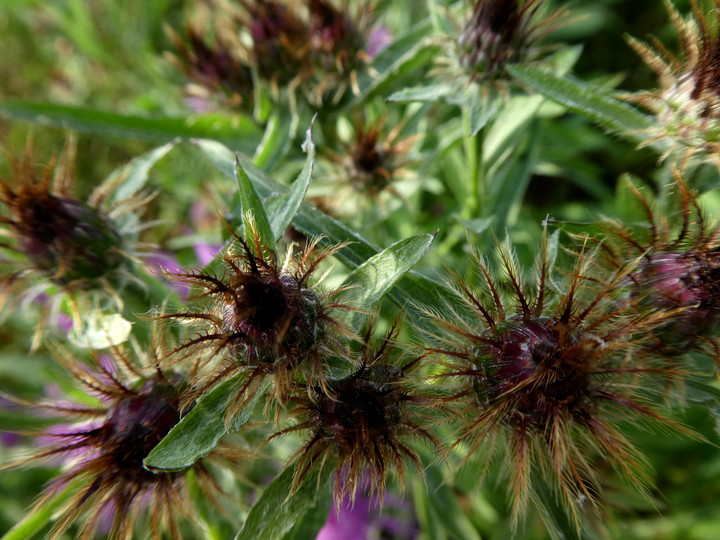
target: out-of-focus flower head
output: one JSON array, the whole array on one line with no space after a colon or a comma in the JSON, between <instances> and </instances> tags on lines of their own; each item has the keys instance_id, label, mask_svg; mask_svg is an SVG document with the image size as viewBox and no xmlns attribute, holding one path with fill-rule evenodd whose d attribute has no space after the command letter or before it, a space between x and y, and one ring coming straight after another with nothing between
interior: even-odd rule
<instances>
[{"instance_id":1,"label":"out-of-focus flower head","mask_svg":"<svg viewBox=\"0 0 720 540\"><path fill-rule=\"evenodd\" d=\"M716 369L720 366L720 347L716 335L720 322L720 227L709 221L696 196L687 186L680 175L676 173L675 186L679 202L679 213L672 218L656 213L646 195L635 186L630 186L646 215L649 226L627 227L617 220L607 219L602 223L608 234L602 241L608 262L616 268L626 264L629 258L640 257L635 271L628 275L631 302L639 311L667 311L672 312L646 342L646 346L663 356L676 359L690 350L705 349L714 357Z\"/></svg>"},{"instance_id":2,"label":"out-of-focus flower head","mask_svg":"<svg viewBox=\"0 0 720 540\"><path fill-rule=\"evenodd\" d=\"M351 13L348 5L337 6L331 0L243 0L237 4L221 0L197 5L198 12L187 25L184 38L169 30L177 52L170 54L171 61L190 79L189 94L207 101L219 97L228 106L252 109L253 98L257 98L258 83L262 81L270 86L274 101L281 99L281 93L287 90L287 99L294 108L299 93L314 107L339 103L349 88L356 84L357 75L369 58L365 50L371 30L370 6L363 4Z\"/></svg>"},{"instance_id":3,"label":"out-of-focus flower head","mask_svg":"<svg viewBox=\"0 0 720 540\"><path fill-rule=\"evenodd\" d=\"M415 179L407 166L411 163L409 155L419 136L402 136L403 124L398 124L388 131L385 117L374 121L358 116L352 125L348 121L347 140L342 140L343 149L337 152L326 148L324 154L327 158L328 171L327 178L332 188L332 196L324 198L324 204L336 215L357 215L361 201L383 208L387 202L385 194L390 194L403 201L402 189L407 190L408 186L399 186L399 181ZM418 187L415 180L412 187Z\"/></svg>"},{"instance_id":4,"label":"out-of-focus flower head","mask_svg":"<svg viewBox=\"0 0 720 540\"><path fill-rule=\"evenodd\" d=\"M7 152L13 174L13 178L0 180L0 201L7 215L0 216L0 234L8 238L0 246L9 257L1 261L3 267L0 276L0 307L20 301L29 302L53 288L69 295L75 319L80 320L78 298L91 296L95 298L108 297L117 305L123 305L117 290L135 277L130 270L134 253L134 246L126 237L134 231L123 230L115 221L141 207L150 199L147 195L134 196L124 200L108 202L117 186L117 179L102 184L95 189L86 202L78 200L73 194L75 149L72 140L60 159L49 164L38 179L35 167L31 141L20 157ZM50 294L46 305L49 312L57 312L58 304L65 298L64 294ZM41 336L42 322L35 337Z\"/></svg>"},{"instance_id":5,"label":"out-of-focus flower head","mask_svg":"<svg viewBox=\"0 0 720 540\"><path fill-rule=\"evenodd\" d=\"M628 99L648 108L656 117L652 128L647 131L647 145L659 140L670 142L664 157L671 156L682 169L691 158L711 162L720 168L720 48L720 37L718 29L720 2L716 0L710 2L711 7L705 9L703 3L694 0L692 14L685 19L669 1L665 2L672 22L680 36L682 51L677 55L672 54L663 44L653 38L650 44L629 37L630 44L640 55L647 65L659 75L660 88L629 95Z\"/></svg>"},{"instance_id":6,"label":"out-of-focus flower head","mask_svg":"<svg viewBox=\"0 0 720 540\"><path fill-rule=\"evenodd\" d=\"M209 466L211 462L221 460L238 463L243 453L228 447L220 446L209 456L193 465L190 470L177 472L151 472L143 466L143 460L181 418L181 402L187 386L179 375L165 371L156 357L154 366L140 366L126 349L114 348L113 355L98 356L96 369L88 368L64 352L59 360L92 397L99 400L95 406L84 403L50 401L36 405L26 404L69 422L48 429L40 439L45 445L36 454L19 462L25 464L51 459L64 461L64 469L47 487L36 503L36 507L41 507L66 488L75 490L67 504L63 506L51 533L51 538L58 539L76 522L79 526L79 538L90 539L106 530L110 539L127 539L141 536L158 540L164 538L183 539L181 524L197 526L192 505L189 499L187 476L194 475L206 497L215 500L221 493Z\"/></svg>"},{"instance_id":7,"label":"out-of-focus flower head","mask_svg":"<svg viewBox=\"0 0 720 540\"><path fill-rule=\"evenodd\" d=\"M209 353L208 364L212 370L196 382L199 393L220 381L239 373L248 375L228 411L228 419L237 413L261 380L269 374L274 378L273 395L280 404L287 400L293 380L298 376L324 387L326 374L324 366L329 357L340 354L344 347L343 340L351 334L333 315L337 309L350 309L347 305L331 301L342 291L323 291L313 280L313 275L323 261L337 250L322 250L317 245L317 241L310 243L302 253L296 254L291 245L282 263L262 242L254 229L250 244L238 235L233 235L239 252L229 251L221 257L226 268L221 276L205 271L173 275L177 280L198 287L203 291L197 298L204 298L210 304L180 312L161 315L158 319L173 320L202 326L200 334L181 345L176 352L195 357Z\"/></svg>"},{"instance_id":8,"label":"out-of-focus flower head","mask_svg":"<svg viewBox=\"0 0 720 540\"><path fill-rule=\"evenodd\" d=\"M439 72L456 77L463 83L478 83L478 89L485 95L496 91L507 93L509 74L504 70L506 66L518 64L526 65L540 61L548 48L542 45L543 38L557 28L566 15L563 10L550 11L543 0L475 0L472 4L472 11L463 23L454 22L460 27L458 36L448 36L447 51L441 59L442 66Z\"/></svg>"},{"instance_id":9,"label":"out-of-focus flower head","mask_svg":"<svg viewBox=\"0 0 720 540\"><path fill-rule=\"evenodd\" d=\"M293 490L297 489L313 463L331 461L337 466L335 477L335 503L338 510L346 496L353 502L365 478L371 496L375 495L382 501L387 473L392 470L398 477L402 487L406 460L412 462L421 472L422 466L418 455L411 445L413 440L439 446L439 442L427 428L431 398L422 394L412 375L420 365L422 355L404 363L399 357L396 342L398 328L395 324L379 344L372 343L372 324L364 338L356 363L359 367L348 377L328 381L325 388L307 385L291 398L291 414L298 418L298 423L273 436L296 431L309 431L307 440L297 454L298 458Z\"/></svg>"},{"instance_id":10,"label":"out-of-focus flower head","mask_svg":"<svg viewBox=\"0 0 720 540\"><path fill-rule=\"evenodd\" d=\"M562 283L550 273L555 255L548 255L549 242L545 240L534 271L535 283L527 283L509 247L499 247L500 278L493 277L491 266L475 256L485 286L478 294L458 279L458 286L477 319L473 321L455 312L449 317L429 314L447 334L440 333L434 338L447 346L433 349L449 358L438 380L454 381L445 402L456 405L461 425L457 441L451 448L468 456L478 453L489 463L494 454L504 461L509 483L509 497L515 521L525 515L528 501L535 488L532 471L538 471L578 523L585 509L597 511L601 483L595 472L594 461L604 459L643 493L650 479L645 458L622 431L616 420L653 421L664 426L677 426L654 409L653 390L663 385L656 380L667 374L642 355L642 340L663 322L664 312L639 314L617 299L623 293L622 284L631 269L625 268L608 276L596 266L595 255L582 252Z\"/></svg>"}]
</instances>

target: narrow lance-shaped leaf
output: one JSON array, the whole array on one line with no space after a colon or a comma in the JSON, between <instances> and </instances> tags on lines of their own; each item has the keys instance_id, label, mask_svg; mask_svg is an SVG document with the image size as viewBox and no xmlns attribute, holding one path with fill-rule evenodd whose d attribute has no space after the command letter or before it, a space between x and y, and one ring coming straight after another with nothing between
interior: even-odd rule
<instances>
[{"instance_id":1,"label":"narrow lance-shaped leaf","mask_svg":"<svg viewBox=\"0 0 720 540\"><path fill-rule=\"evenodd\" d=\"M257 502L253 506L242 528L238 533L234 540L278 540L284 536L307 511L314 506L323 490L329 489L328 480L334 469L331 463L316 462L308 472L306 479L293 495L288 497L292 487L295 470L294 463L288 466L265 488Z\"/></svg>"},{"instance_id":2,"label":"narrow lance-shaped leaf","mask_svg":"<svg viewBox=\"0 0 720 540\"><path fill-rule=\"evenodd\" d=\"M508 70L514 77L543 95L561 104L571 110L586 116L611 131L639 143L647 139L641 134L652 126L652 118L624 103L591 86L568 77L561 77L538 68L526 66L507 66ZM662 152L665 142L658 141L651 145Z\"/></svg>"},{"instance_id":3,"label":"narrow lance-shaped leaf","mask_svg":"<svg viewBox=\"0 0 720 540\"><path fill-rule=\"evenodd\" d=\"M243 168L238 157L236 155L235 166L235 173L238 183L240 199L243 207L243 238L249 243L252 236L252 226L249 214L252 216L252 220L259 236L262 244L270 249L274 252L276 251L276 241L271 227L262 201L258 195L253 184Z\"/></svg>"},{"instance_id":4,"label":"narrow lance-shaped leaf","mask_svg":"<svg viewBox=\"0 0 720 540\"><path fill-rule=\"evenodd\" d=\"M358 267L370 258L379 253L380 249L342 223L323 213L307 202L303 201L293 221L293 226L309 237L321 236L327 246L348 243L336 254L340 260L352 268ZM399 306L404 306L408 298L412 298L419 305L441 305L448 302L457 304L456 296L449 288L433 280L411 271L407 273L393 289L388 292L389 297ZM215 166L226 175L233 177L234 156L226 147L214 141L200 140L195 142ZM239 154L237 157L254 184L259 195L266 198L273 194L286 192L287 188L276 182L265 173L254 167L251 161ZM410 306L408 310L408 316L415 324L422 326L427 324L426 318Z\"/></svg>"},{"instance_id":5,"label":"narrow lance-shaped leaf","mask_svg":"<svg viewBox=\"0 0 720 540\"><path fill-rule=\"evenodd\" d=\"M76 494L83 484L84 479L77 479L68 485L43 505L34 507L28 514L5 534L0 540L26 540L30 538L36 538L37 533L44 529L47 524L52 521L56 513L70 498Z\"/></svg>"},{"instance_id":6,"label":"narrow lance-shaped leaf","mask_svg":"<svg viewBox=\"0 0 720 540\"><path fill-rule=\"evenodd\" d=\"M217 445L221 438L227 431L224 419L228 401L239 388L241 375L238 375L220 384L200 399L194 409L177 424L144 460L144 465L151 470L176 471L190 467L199 459L210 453ZM260 388L253 396L242 410L233 419L230 430L236 431L249 421L258 399L263 393Z\"/></svg>"},{"instance_id":7,"label":"narrow lance-shaped leaf","mask_svg":"<svg viewBox=\"0 0 720 540\"><path fill-rule=\"evenodd\" d=\"M281 238L297 213L304 198L308 188L314 167L316 151L312 136L312 123L308 129L305 141L303 145L303 149L307 154L306 162L302 170L296 179L290 191L287 195L281 195L281 202L273 205L272 212L268 211L270 224L276 241Z\"/></svg>"},{"instance_id":8,"label":"narrow lance-shaped leaf","mask_svg":"<svg viewBox=\"0 0 720 540\"><path fill-rule=\"evenodd\" d=\"M255 165L260 168L266 170L272 170L285 155L290 145L292 128L292 118L288 111L278 111L271 115L267 122L266 130L262 140L258 146L253 157Z\"/></svg>"},{"instance_id":9,"label":"narrow lance-shaped leaf","mask_svg":"<svg viewBox=\"0 0 720 540\"><path fill-rule=\"evenodd\" d=\"M371 258L351 272L344 284L351 287L347 293L353 306L361 309L368 310L375 308L382 298L426 253L435 237L431 234L418 234L397 242ZM354 311L351 317L351 325L357 328L362 325L363 314Z\"/></svg>"},{"instance_id":10,"label":"narrow lance-shaped leaf","mask_svg":"<svg viewBox=\"0 0 720 540\"><path fill-rule=\"evenodd\" d=\"M178 138L206 138L220 141L236 150L248 153L254 152L262 133L248 117L237 115L232 116L216 114L191 115L180 118L125 115L83 107L75 107L50 103L20 102L0 102L0 115L10 118L45 125L67 128L83 133L104 136L160 142L168 142Z\"/></svg>"},{"instance_id":11,"label":"narrow lance-shaped leaf","mask_svg":"<svg viewBox=\"0 0 720 540\"><path fill-rule=\"evenodd\" d=\"M110 183L121 182L114 194L113 199L117 201L130 197L143 188L149 177L149 171L155 164L168 154L171 149L177 144L177 140L149 151L145 154L134 159L130 162L112 173L103 183Z\"/></svg>"}]
</instances>

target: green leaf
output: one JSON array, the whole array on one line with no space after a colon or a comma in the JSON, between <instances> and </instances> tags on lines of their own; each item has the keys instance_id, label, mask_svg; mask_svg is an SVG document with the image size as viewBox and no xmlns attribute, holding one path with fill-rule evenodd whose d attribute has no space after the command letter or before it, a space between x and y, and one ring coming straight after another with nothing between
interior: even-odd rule
<instances>
[{"instance_id":1,"label":"green leaf","mask_svg":"<svg viewBox=\"0 0 720 540\"><path fill-rule=\"evenodd\" d=\"M415 477L413 496L423 530L429 531L429 537L435 539L445 538L475 540L481 540L480 535L459 504L457 498L448 484L444 479L437 465L430 465L425 470L425 483Z\"/></svg>"},{"instance_id":2,"label":"green leaf","mask_svg":"<svg viewBox=\"0 0 720 540\"><path fill-rule=\"evenodd\" d=\"M139 157L135 158L127 164L110 174L103 184L112 184L121 180L121 184L113 194L113 200L118 201L125 199L133 195L143 188L149 177L149 171L156 163L169 153L169 151L178 143L174 141L154 149Z\"/></svg>"},{"instance_id":3,"label":"green leaf","mask_svg":"<svg viewBox=\"0 0 720 540\"><path fill-rule=\"evenodd\" d=\"M318 499L325 490L329 489L328 480L334 468L328 462L321 466L322 460L318 460L309 470L303 483L294 494L288 497L292 486L296 466L289 465L265 488L257 502L253 505L243 526L234 540L279 540L311 509L317 504Z\"/></svg>"},{"instance_id":4,"label":"green leaf","mask_svg":"<svg viewBox=\"0 0 720 540\"><path fill-rule=\"evenodd\" d=\"M347 243L335 256L351 268L356 268L380 252L379 248L340 222L323 213L303 200L293 222L293 226L308 237L322 237L322 245L331 246ZM287 192L287 187L276 182L265 173L253 165L249 159L240 154L236 156L220 143L206 140L196 140L195 142L213 164L222 172L232 178L234 174L234 158L239 159L260 196L266 198L274 194ZM449 303L456 304L457 298L450 288L436 281L411 271L404 275L394 288L388 292L388 296L399 306L405 306L408 298L412 298L415 304L429 306ZM420 327L427 324L427 319L411 305L407 309L408 317Z\"/></svg>"},{"instance_id":5,"label":"green leaf","mask_svg":"<svg viewBox=\"0 0 720 540\"><path fill-rule=\"evenodd\" d=\"M27 540L33 538L50 522L56 517L55 513L66 504L68 500L78 492L85 480L86 479L76 479L42 505L34 507L29 513L24 516L22 520L9 530L0 540Z\"/></svg>"},{"instance_id":6,"label":"green leaf","mask_svg":"<svg viewBox=\"0 0 720 540\"><path fill-rule=\"evenodd\" d=\"M256 125L246 116L219 114L190 115L182 118L152 117L125 115L82 107L75 107L48 103L26 102L0 102L0 115L13 119L29 121L37 124L68 128L79 132L103 136L152 141L165 143L178 138L206 138L220 141L236 150L248 153L253 152L262 134Z\"/></svg>"},{"instance_id":7,"label":"green leaf","mask_svg":"<svg viewBox=\"0 0 720 540\"><path fill-rule=\"evenodd\" d=\"M460 223L467 229L472 232L476 234L481 234L491 226L495 219L494 216L484 218L468 219L463 218L458 215L454 215L453 218Z\"/></svg>"},{"instance_id":8,"label":"green leaf","mask_svg":"<svg viewBox=\"0 0 720 540\"><path fill-rule=\"evenodd\" d=\"M517 79L548 98L553 100L573 111L586 116L605 128L630 140L640 143L648 139L642 133L652 127L653 119L625 103L621 102L598 89L568 76L562 77L535 67L523 66L507 66L508 71ZM665 143L653 143L654 148Z\"/></svg>"},{"instance_id":9,"label":"green leaf","mask_svg":"<svg viewBox=\"0 0 720 540\"><path fill-rule=\"evenodd\" d=\"M305 515L283 538L283 540L300 540L313 539L317 537L319 532L323 527L327 521L332 505L333 498L330 488L322 491L316 503Z\"/></svg>"},{"instance_id":10,"label":"green leaf","mask_svg":"<svg viewBox=\"0 0 720 540\"><path fill-rule=\"evenodd\" d=\"M235 397L241 383L239 374L218 385L199 400L195 408L182 419L149 454L144 461L146 469L158 471L176 471L186 469L213 450L227 430L224 419L229 400ZM233 419L229 427L231 431L236 431L249 421L256 404L263 392L264 387L260 387L246 405Z\"/></svg>"},{"instance_id":11,"label":"green leaf","mask_svg":"<svg viewBox=\"0 0 720 540\"><path fill-rule=\"evenodd\" d=\"M243 222L244 231L243 238L250 245L253 237L252 223L258 234L262 245L266 246L274 252L276 251L276 242L275 237L262 202L256 191L252 182L243 168L239 158L236 155L235 166L235 174L239 188L239 194L242 205L243 213Z\"/></svg>"},{"instance_id":12,"label":"green leaf","mask_svg":"<svg viewBox=\"0 0 720 540\"><path fill-rule=\"evenodd\" d=\"M417 68L428 65L432 58L438 52L438 47L426 43L427 36L431 34L432 28L430 20L426 19L413 27L404 35L397 39L374 59L368 70L358 77L358 83L359 93L343 110L348 111L355 109L373 97L380 95L385 97L395 81Z\"/></svg>"},{"instance_id":13,"label":"green leaf","mask_svg":"<svg viewBox=\"0 0 720 540\"><path fill-rule=\"evenodd\" d=\"M466 105L469 110L469 135L473 136L479 133L495 115L499 109L501 101L497 96L482 92L478 84L472 84L466 91Z\"/></svg>"},{"instance_id":14,"label":"green leaf","mask_svg":"<svg viewBox=\"0 0 720 540\"><path fill-rule=\"evenodd\" d=\"M314 167L315 159L315 147L312 136L312 123L307 132L306 138L302 148L307 154L306 162L302 170L294 182L288 196L282 200L282 204L273 206L273 211L269 216L270 225L272 229L275 239L279 240L283 235L295 216L304 198L308 188Z\"/></svg>"},{"instance_id":15,"label":"green leaf","mask_svg":"<svg viewBox=\"0 0 720 540\"><path fill-rule=\"evenodd\" d=\"M430 234L418 234L396 242L355 269L351 273L345 281L344 285L352 287L346 292L353 306L365 310L373 310L383 297L426 253L435 237ZM358 328L361 324L364 317L361 313L353 312L352 319L352 325Z\"/></svg>"},{"instance_id":16,"label":"green leaf","mask_svg":"<svg viewBox=\"0 0 720 540\"><path fill-rule=\"evenodd\" d=\"M260 168L266 170L272 170L280 161L287 152L291 142L292 124L292 118L287 111L281 111L272 114L268 120L264 136L257 149L253 158L255 165Z\"/></svg>"},{"instance_id":17,"label":"green leaf","mask_svg":"<svg viewBox=\"0 0 720 540\"><path fill-rule=\"evenodd\" d=\"M390 95L386 100L392 102L433 102L438 100L447 96L456 90L456 86L442 83L431 85L407 88L396 92Z\"/></svg>"}]
</instances>

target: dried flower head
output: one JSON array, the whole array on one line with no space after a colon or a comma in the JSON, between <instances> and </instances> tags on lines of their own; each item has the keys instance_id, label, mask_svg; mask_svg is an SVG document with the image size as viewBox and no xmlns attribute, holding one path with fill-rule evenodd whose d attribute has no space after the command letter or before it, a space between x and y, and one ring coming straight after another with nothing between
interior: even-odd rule
<instances>
[{"instance_id":1,"label":"dried flower head","mask_svg":"<svg viewBox=\"0 0 720 540\"><path fill-rule=\"evenodd\" d=\"M709 222L698 201L697 197L687 186L678 173L675 184L679 201L679 215L676 219L657 214L645 195L635 185L629 185L645 213L649 226L629 229L617 220L606 219L603 225L608 234L602 243L610 264L615 267L624 265L629 257L641 257L637 269L628 275L631 301L637 309L645 311L663 310L671 313L646 344L663 356L675 357L708 345L715 360L716 366L720 365L720 344L715 336L720 320L720 228Z\"/></svg>"},{"instance_id":2,"label":"dried flower head","mask_svg":"<svg viewBox=\"0 0 720 540\"><path fill-rule=\"evenodd\" d=\"M324 386L324 361L331 355L340 353L343 348L340 338L349 336L350 332L332 316L336 309L349 309L347 305L331 301L341 290L325 292L312 283L313 275L320 264L337 250L321 250L314 241L299 255L294 254L292 245L288 250L285 260L279 265L274 254L262 244L258 234L254 231L251 247L241 236L234 235L240 253L229 251L221 258L226 268L222 277L205 271L173 275L180 281L200 287L203 291L201 296L210 300L210 305L200 310L166 314L158 318L189 322L194 325L203 324L202 333L180 346L177 351L189 355L208 350L212 359L221 359L220 365L211 361L214 369L197 384L199 392L234 374L245 372L248 376L228 412L228 418L232 417L247 400L246 390L253 388L268 374L274 378L274 396L280 403L286 400L293 379L298 375Z\"/></svg>"},{"instance_id":3,"label":"dried flower head","mask_svg":"<svg viewBox=\"0 0 720 540\"><path fill-rule=\"evenodd\" d=\"M468 322L432 317L450 334L437 336L449 347L433 349L450 358L439 378L456 382L446 402L457 405L462 425L454 449L469 448L468 458L477 451L490 456L499 450L510 478L510 496L515 521L522 516L534 487L530 471L539 471L577 520L585 500L596 510L600 485L592 463L598 458L609 460L617 471L642 491L649 480L643 457L616 425L618 419L652 420L668 425L672 424L652 408L651 397L656 383L646 378L664 374L635 353L642 349L640 340L663 320L662 312L639 316L614 300L628 271L619 271L608 279L602 279L591 254L581 253L564 284L550 279L551 259L547 240L537 261L535 284L526 283L510 249L500 247L499 258L505 279L494 279L487 264L476 257L484 287L479 295L458 280L459 286L476 318Z\"/></svg>"},{"instance_id":4,"label":"dried flower head","mask_svg":"<svg viewBox=\"0 0 720 540\"><path fill-rule=\"evenodd\" d=\"M157 362L154 367L143 367L136 364L127 351L115 348L112 356L97 357L98 371L93 371L66 356L60 361L89 393L100 400L96 406L79 403L49 402L34 406L74 423L51 427L43 437L47 447L21 463L31 463L52 458L62 458L66 467L46 489L35 505L39 508L65 489L78 489L63 508L51 533L51 538L58 539L77 521L80 525L78 537L84 539L94 538L106 528L110 539L130 539L139 534L150 539L183 538L180 527L182 517L192 523L193 509L189 501L187 475L194 475L206 497L214 501L221 491L209 468L210 461L220 458L238 463L240 452L220 446L210 457L198 462L189 471L153 473L143 466L143 460L181 418L181 403L186 386L180 376L164 371Z\"/></svg>"},{"instance_id":5,"label":"dried flower head","mask_svg":"<svg viewBox=\"0 0 720 540\"><path fill-rule=\"evenodd\" d=\"M123 305L115 290L134 276L128 271L133 247L125 238L127 232L116 225L115 220L145 204L150 198L141 196L115 202L106 211L102 208L116 187L116 183L104 183L98 187L85 203L73 196L75 144L71 141L59 162L51 161L38 180L34 169L32 143L20 157L7 153L14 175L11 180L0 180L0 202L7 210L7 217L0 216L0 223L7 227L0 232L10 239L0 244L0 249L5 249L10 257L3 261L5 268L0 279L0 305L11 298L35 299L52 285L66 293L91 292L108 294L117 305ZM56 295L51 301L50 311L56 310L62 296ZM34 277L40 274L43 278L35 287L31 286ZM79 308L73 303L74 317L79 321Z\"/></svg>"},{"instance_id":6,"label":"dried flower head","mask_svg":"<svg viewBox=\"0 0 720 540\"><path fill-rule=\"evenodd\" d=\"M412 381L412 374L418 368L422 356L404 362L398 356L396 340L399 328L396 323L378 345L372 343L372 325L366 333L356 362L359 366L353 374L344 378L328 381L326 389L308 385L292 399L292 414L298 418L297 424L274 435L273 438L288 432L309 431L308 439L297 453L299 457L294 480L293 491L299 487L311 466L318 461L324 466L326 460L335 458L337 467L335 478L335 502L338 509L347 495L354 502L357 489L362 487L365 477L371 495L376 494L380 500L383 496L387 473L392 469L403 484L404 462L409 459L421 472L422 468L418 455L410 444L413 439L423 440L439 447L439 443L426 428L427 416L423 409L430 406L430 398L422 395Z\"/></svg>"},{"instance_id":7,"label":"dried flower head","mask_svg":"<svg viewBox=\"0 0 720 540\"><path fill-rule=\"evenodd\" d=\"M663 139L670 143L664 157L674 154L683 165L691 158L695 156L720 166L718 159L720 127L720 39L718 32L720 1L713 0L714 7L704 14L698 2L693 0L693 14L685 20L669 1L665 2L672 22L679 34L683 49L679 56L672 55L661 43L654 39L652 44L644 43L634 38L629 39L630 44L640 55L647 65L659 75L660 89L630 95L628 99L647 107L656 117L653 129L648 131L647 145Z\"/></svg>"}]
</instances>

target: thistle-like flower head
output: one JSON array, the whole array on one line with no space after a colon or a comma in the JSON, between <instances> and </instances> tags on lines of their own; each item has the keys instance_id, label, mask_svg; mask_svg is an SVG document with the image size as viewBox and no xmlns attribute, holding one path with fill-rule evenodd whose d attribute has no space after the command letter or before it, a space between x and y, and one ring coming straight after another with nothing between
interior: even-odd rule
<instances>
[{"instance_id":1,"label":"thistle-like flower head","mask_svg":"<svg viewBox=\"0 0 720 540\"><path fill-rule=\"evenodd\" d=\"M285 401L293 379L300 374L308 380L324 384L323 364L329 355L339 354L343 347L339 338L350 333L332 316L335 310L349 307L331 300L339 291L324 292L311 282L319 265L335 250L321 250L314 241L300 254L295 254L291 245L284 262L279 264L275 257L262 243L255 233L251 246L239 236L234 236L240 252L228 252L223 258L225 272L221 277L207 271L175 275L176 279L200 287L210 303L201 310L166 314L159 317L204 325L200 335L187 341L178 350L190 355L200 351L209 351L215 360L222 359L221 365L199 383L201 391L230 375L241 372L249 375L246 385L239 393L235 405L227 413L231 417L243 403L244 391L270 373L274 378L274 396L281 402Z\"/></svg>"},{"instance_id":2,"label":"thistle-like flower head","mask_svg":"<svg viewBox=\"0 0 720 540\"><path fill-rule=\"evenodd\" d=\"M289 102L294 108L298 90L313 107L339 102L349 87L356 85L357 73L368 59L364 51L370 30L369 7L360 7L352 15L346 6L338 7L330 0L242 0L238 5L217 1L198 6L199 13L187 27L185 39L170 31L177 52L170 55L172 62L181 69L193 84L189 91L206 99L219 91L228 105L239 106L247 104L257 78L269 84L276 101L287 88ZM207 35L208 27L212 29L211 36Z\"/></svg>"},{"instance_id":3,"label":"thistle-like flower head","mask_svg":"<svg viewBox=\"0 0 720 540\"><path fill-rule=\"evenodd\" d=\"M717 157L720 137L720 44L718 29L720 2L713 0L713 8L704 13L697 2L693 2L693 13L686 20L668 0L666 4L672 22L680 36L683 49L679 55L672 54L657 39L649 45L631 37L630 43L643 59L659 76L660 89L633 94L628 98L646 107L656 116L653 129L648 131L648 144L661 140L670 142L664 157L673 154L684 164L693 157L720 165Z\"/></svg>"},{"instance_id":4,"label":"thistle-like flower head","mask_svg":"<svg viewBox=\"0 0 720 540\"><path fill-rule=\"evenodd\" d=\"M720 357L715 336L720 320L720 228L708 220L696 196L677 173L675 184L679 201L679 215L670 218L656 213L645 195L636 186L630 186L646 214L649 228L628 228L616 220L607 219L603 225L609 235L602 241L609 262L616 267L626 264L628 257L641 257L637 269L628 276L633 304L641 311L663 310L673 312L654 333L655 340L647 344L663 355L676 356L710 343L716 365L720 365Z\"/></svg>"},{"instance_id":5,"label":"thistle-like flower head","mask_svg":"<svg viewBox=\"0 0 720 540\"><path fill-rule=\"evenodd\" d=\"M615 424L616 418L631 417L670 423L652 408L645 392L651 395L655 382L650 380L647 390L639 385L641 378L660 372L635 354L641 349L637 342L662 321L663 313L638 316L612 299L621 293L620 286L627 272L620 271L608 279L601 278L589 254L581 254L564 284L552 281L546 243L537 262L535 283L526 283L509 248L500 248L500 262L505 279L494 279L487 264L477 259L485 290L477 294L460 282L460 288L477 320L462 323L434 316L438 323L451 333L445 337L437 336L450 347L433 349L451 358L440 377L457 383L446 401L458 405L458 415L462 422L455 448L469 447L470 453L500 451L506 460L514 518L522 516L533 487L531 471L540 471L577 519L584 500L595 506L601 488L592 461L604 458L641 490L648 480L643 458Z\"/></svg>"},{"instance_id":6,"label":"thistle-like flower head","mask_svg":"<svg viewBox=\"0 0 720 540\"><path fill-rule=\"evenodd\" d=\"M502 70L505 65L521 62L529 56L536 37L538 27L534 21L534 17L543 0L477 0L474 5L472 13L457 41L460 63L475 77L490 79L504 76Z\"/></svg>"},{"instance_id":7,"label":"thistle-like flower head","mask_svg":"<svg viewBox=\"0 0 720 540\"><path fill-rule=\"evenodd\" d=\"M412 178L408 165L410 161L409 155L419 136L402 136L403 124L399 124L388 131L385 118L373 122L360 117L355 120L352 134L349 139L342 141L343 149L339 152L328 150L324 152L331 167L326 178L332 183L332 196L323 202L331 207L331 211L340 214L358 215L358 202L363 201L383 208L387 202L384 195L390 194L399 199L403 199L401 181Z\"/></svg>"},{"instance_id":8,"label":"thistle-like flower head","mask_svg":"<svg viewBox=\"0 0 720 540\"><path fill-rule=\"evenodd\" d=\"M34 168L31 142L21 156L8 155L13 174L11 179L0 180L0 211L6 209L6 215L0 215L0 234L7 237L8 241L0 243L0 249L7 254L0 277L0 306L22 300L33 300L50 288L57 288L62 294L51 294L45 307L46 315L57 315L60 302L69 295L75 321L80 322L79 300L101 296L107 297L116 305L123 305L117 290L134 278L131 263L135 246L128 237L133 231L118 224L120 218L143 206L151 197L139 195L108 203L117 185L117 179L101 183L84 203L73 195L74 171L74 142L69 142L68 147L59 162L50 162L39 179ZM37 327L34 345L38 344L46 316Z\"/></svg>"},{"instance_id":9,"label":"thistle-like flower head","mask_svg":"<svg viewBox=\"0 0 720 540\"><path fill-rule=\"evenodd\" d=\"M108 217L93 205L77 200L72 193L73 170L68 154L58 168L53 162L46 168L41 179L37 179L33 168L32 155L27 152L19 158L10 157L14 175L12 183L7 180L0 181L0 200L10 213L8 218L0 218L0 222L8 225L16 240L16 245L1 244L4 248L23 252L32 267L63 286L82 289L97 286L97 281L119 269L125 259L122 249L123 239Z\"/></svg>"},{"instance_id":10,"label":"thistle-like flower head","mask_svg":"<svg viewBox=\"0 0 720 540\"><path fill-rule=\"evenodd\" d=\"M79 538L92 539L102 529L109 526L108 537L112 539L133 539L141 527L143 537L156 539L167 538L182 538L180 527L181 518L192 518L192 507L188 502L186 472L152 472L143 467L143 460L181 418L181 400L186 387L179 376L162 370L159 366L143 368L134 363L127 351L115 349L114 355L98 358L99 370L93 371L69 358L60 359L64 365L90 394L100 400L98 406L76 403L43 402L39 407L70 422L50 429L42 438L47 446L23 462L30 463L51 458L63 458L67 466L47 488L36 504L40 507L65 488L77 490L63 509L53 529L52 539L59 538L76 521L80 523ZM191 470L209 497L218 489L206 459L195 464ZM236 458L239 454L219 447L211 457Z\"/></svg>"},{"instance_id":11,"label":"thistle-like flower head","mask_svg":"<svg viewBox=\"0 0 720 540\"><path fill-rule=\"evenodd\" d=\"M387 473L393 469L402 483L406 459L422 470L418 455L411 445L412 439L423 440L438 447L438 442L425 426L425 414L421 410L430 406L430 398L421 395L412 381L412 373L418 368L421 356L407 362L398 361L396 348L397 326L393 326L387 336L376 346L371 343L372 328L366 334L357 361L359 365L353 374L344 378L329 381L325 389L308 386L292 398L292 414L298 418L298 423L274 436L293 431L309 431L308 439L298 452L299 460L293 485L296 490L313 462L336 458L335 502L338 508L347 494L352 502L366 475L370 492L382 499Z\"/></svg>"}]
</instances>

